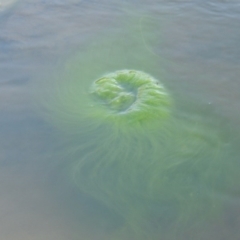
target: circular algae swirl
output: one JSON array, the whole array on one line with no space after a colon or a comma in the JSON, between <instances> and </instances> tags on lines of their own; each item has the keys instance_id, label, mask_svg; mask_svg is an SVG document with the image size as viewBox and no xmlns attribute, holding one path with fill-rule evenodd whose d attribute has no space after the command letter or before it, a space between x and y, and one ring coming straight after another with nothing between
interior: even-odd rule
<instances>
[{"instance_id":1,"label":"circular algae swirl","mask_svg":"<svg viewBox=\"0 0 240 240\"><path fill-rule=\"evenodd\" d=\"M44 86L45 94L40 94L45 109L44 113L49 120L63 132L62 138L68 142L60 154L70 178L80 191L115 212L120 220L119 228L109 239L135 239L139 240L152 239L187 239L180 234L188 231L195 232L195 227L203 225L221 212L221 201L218 196L219 191L226 191L229 167L226 157L229 153L227 142L220 118L214 114L210 106L206 106L179 95L167 86L159 66L160 58L146 50L138 33L130 29L113 37L108 37L103 41L96 41L78 54L76 58L68 63L64 71ZM123 36L128 36L127 42ZM231 178L232 183L237 178Z\"/></svg>"},{"instance_id":2,"label":"circular algae swirl","mask_svg":"<svg viewBox=\"0 0 240 240\"><path fill-rule=\"evenodd\" d=\"M66 165L71 179L82 192L90 196L118 214L125 224L120 234L120 239L125 239L124 234L133 234L131 239L155 239L159 239L159 235L178 234L179 229L186 228L196 225L215 215L219 208L219 202L214 193L214 189L222 184L222 163L224 159L225 146L217 123L206 117L205 111L195 111L197 106L189 107L184 106L178 109L172 98L164 86L156 79L145 72L125 69L106 74L85 86L80 80L81 73L70 73L71 81L64 81L57 85L50 105L48 100L49 114L53 122L63 129L67 130L73 138L71 145L64 155L66 159Z\"/></svg>"},{"instance_id":3,"label":"circular algae swirl","mask_svg":"<svg viewBox=\"0 0 240 240\"><path fill-rule=\"evenodd\" d=\"M216 216L222 212L222 200L219 196L232 186L238 189L239 155L237 150L235 163L231 163L230 137L226 136L227 128L211 106L189 98L194 92L185 97L180 88L166 79L164 71L167 61L153 51L160 48L161 30L158 26L161 21L151 17L139 23L139 19L126 17L118 31L104 31L77 52L73 59L64 63L64 70L57 71L48 78L46 83L37 87L37 93L44 108L42 114L58 129L56 142L65 143L57 155L57 172L60 165L79 191L116 213L110 220L116 228L112 235L103 239L117 239L146 240L173 239L184 240L196 233L191 239L210 239L199 234L205 232L205 227L218 220ZM193 91L199 91L196 87Z\"/></svg>"}]
</instances>

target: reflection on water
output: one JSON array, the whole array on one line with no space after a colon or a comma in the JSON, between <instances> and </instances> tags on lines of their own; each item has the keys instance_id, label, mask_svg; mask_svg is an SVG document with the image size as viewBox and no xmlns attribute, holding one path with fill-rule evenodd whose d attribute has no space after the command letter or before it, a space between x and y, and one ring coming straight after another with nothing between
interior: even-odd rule
<instances>
[{"instance_id":1,"label":"reflection on water","mask_svg":"<svg viewBox=\"0 0 240 240\"><path fill-rule=\"evenodd\" d=\"M1 0L0 5L0 12L6 11L7 9L14 5L17 0Z\"/></svg>"},{"instance_id":2,"label":"reflection on water","mask_svg":"<svg viewBox=\"0 0 240 240\"><path fill-rule=\"evenodd\" d=\"M239 4L234 2L194 1L190 3L170 1L151 1L147 4L133 1L119 3L112 1L60 1L29 1L25 0L1 17L0 28L0 161L1 166L0 233L1 238L14 240L25 239L119 239L185 239L239 239L240 209L238 176L239 168L239 135L237 127L239 123L239 60L238 56L239 42ZM113 125L91 110L88 94L93 81L107 73L126 68L141 70L151 74L165 86L172 99L170 119L160 124L153 123L154 131L147 129L142 124L135 132L125 120Z\"/></svg>"}]
</instances>

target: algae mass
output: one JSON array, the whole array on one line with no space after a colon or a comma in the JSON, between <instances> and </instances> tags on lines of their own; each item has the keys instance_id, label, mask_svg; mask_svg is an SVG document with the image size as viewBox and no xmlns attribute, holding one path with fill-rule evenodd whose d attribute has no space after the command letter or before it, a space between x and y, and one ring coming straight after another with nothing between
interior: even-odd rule
<instances>
[{"instance_id":1,"label":"algae mass","mask_svg":"<svg viewBox=\"0 0 240 240\"><path fill-rule=\"evenodd\" d=\"M172 232L181 227L199 223L216 215L219 210L218 201L214 198L213 191L221 177L220 163L223 158L223 143L216 127L198 114L187 116L182 115L174 109L174 102L165 88L159 81L144 72L133 70L121 70L101 76L94 81L86 93L82 93L78 85L65 85L61 90L60 105L54 109L56 121L74 135L75 142L73 147L67 151L67 162L70 176L80 190L119 214L124 220L124 231L130 231L135 238L139 239L160 233Z\"/></svg>"},{"instance_id":2,"label":"algae mass","mask_svg":"<svg viewBox=\"0 0 240 240\"><path fill-rule=\"evenodd\" d=\"M161 86L159 82L149 75L140 71L130 70L122 70L111 73L95 81L92 87L92 94L99 100L96 104L96 112L103 110L101 114L105 118L112 119L115 123L123 124L122 129L126 123L126 122L136 124L145 124L149 121L156 119L160 120L165 118L169 112L170 99L163 86Z\"/></svg>"},{"instance_id":3,"label":"algae mass","mask_svg":"<svg viewBox=\"0 0 240 240\"><path fill-rule=\"evenodd\" d=\"M111 238L126 239L128 235L133 239L157 239L161 236L175 236L185 229L191 229L217 216L221 211L221 203L215 192L225 187L226 181L223 171L226 167L226 146L220 126L220 121L215 116L210 114L208 107L193 103L189 100L184 100L166 87L159 65L159 60L157 56L153 56L143 45L138 35L134 35L126 41L121 34L92 45L67 64L65 69L48 88L44 97L48 117L54 125L65 131L66 135L72 137L71 145L65 152L65 161L70 177L80 191L86 194L113 211L121 218L123 223ZM129 43L132 49L128 54Z\"/></svg>"}]
</instances>

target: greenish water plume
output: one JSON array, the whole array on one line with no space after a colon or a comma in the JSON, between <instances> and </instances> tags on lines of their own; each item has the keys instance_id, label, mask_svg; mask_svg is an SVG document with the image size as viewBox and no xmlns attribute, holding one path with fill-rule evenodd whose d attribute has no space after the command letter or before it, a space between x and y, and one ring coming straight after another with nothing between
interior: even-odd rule
<instances>
[{"instance_id":1,"label":"greenish water plume","mask_svg":"<svg viewBox=\"0 0 240 240\"><path fill-rule=\"evenodd\" d=\"M183 98L178 98L162 83L166 83L159 65L160 59L145 48L138 34L133 34L134 27L129 31L123 31L89 46L67 64L62 74L57 76L55 80L48 83L43 102L47 110L45 114L57 126L73 139L71 146L64 152L66 167L69 175L80 191L90 196L118 214L123 220L125 226L119 226L120 230L112 234L111 239L126 239L128 235L133 239L158 239L162 236L171 238L188 229L192 229L213 219L221 213L221 202L216 193L218 188L224 188L226 174L229 168L225 161L228 150L221 120L212 114L208 106L201 106Z\"/></svg>"}]
</instances>

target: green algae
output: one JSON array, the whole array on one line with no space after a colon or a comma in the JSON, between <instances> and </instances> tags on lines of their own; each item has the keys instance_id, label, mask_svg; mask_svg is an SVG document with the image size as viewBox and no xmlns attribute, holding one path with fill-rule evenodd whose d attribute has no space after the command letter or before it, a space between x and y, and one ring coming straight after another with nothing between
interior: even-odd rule
<instances>
[{"instance_id":1,"label":"green algae","mask_svg":"<svg viewBox=\"0 0 240 240\"><path fill-rule=\"evenodd\" d=\"M98 101L94 105L97 109L96 111L102 110L101 115L105 118L111 120L116 124L121 125L120 128L125 128L126 122L135 124L140 122L144 125L148 125L149 121L152 125L152 120L158 119L159 120L164 120L169 114L171 102L169 95L161 84L151 76L143 72L132 70L121 70L107 75L95 81L92 86L91 92Z\"/></svg>"},{"instance_id":2,"label":"green algae","mask_svg":"<svg viewBox=\"0 0 240 240\"><path fill-rule=\"evenodd\" d=\"M125 226L119 226L119 230L113 233L110 239L125 239L128 235L133 239L158 239L163 236L176 237L181 231L198 226L212 220L217 219L222 210L222 204L216 193L218 188L224 184L224 178L229 172L229 168L225 160L229 152L221 122L206 106L181 98L165 86L166 81L159 66L159 57L153 54L143 46L142 40L138 34L134 34L134 28L127 32L129 37L126 42L121 33L91 45L72 60L68 62L63 72L49 86L43 102L46 109L46 114L53 124L73 138L72 145L64 153L68 173L70 178L80 191L90 196L118 214L123 220Z\"/></svg>"}]
</instances>

